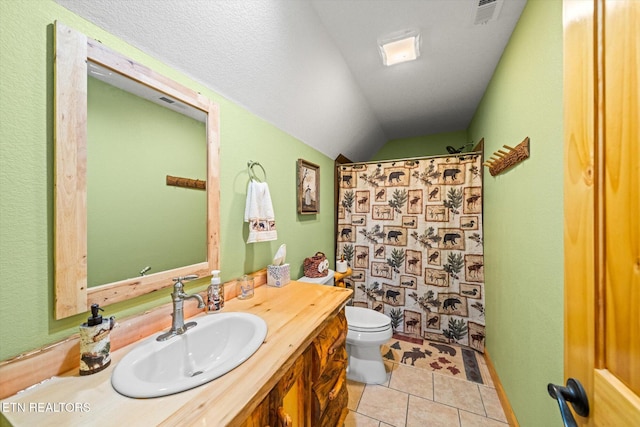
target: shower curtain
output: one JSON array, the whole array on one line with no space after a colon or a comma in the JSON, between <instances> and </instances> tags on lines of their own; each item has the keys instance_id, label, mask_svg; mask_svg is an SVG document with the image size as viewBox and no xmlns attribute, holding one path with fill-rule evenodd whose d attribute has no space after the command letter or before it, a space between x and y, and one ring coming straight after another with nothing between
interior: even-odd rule
<instances>
[{"instance_id":1,"label":"shower curtain","mask_svg":"<svg viewBox=\"0 0 640 427\"><path fill-rule=\"evenodd\" d=\"M391 318L395 336L415 342L426 340L460 344L484 353L485 338L481 154L470 153L461 155L342 165L338 165L339 189L337 240L337 256L346 259L353 271L348 281L354 291L353 304L383 312Z\"/></svg>"}]
</instances>

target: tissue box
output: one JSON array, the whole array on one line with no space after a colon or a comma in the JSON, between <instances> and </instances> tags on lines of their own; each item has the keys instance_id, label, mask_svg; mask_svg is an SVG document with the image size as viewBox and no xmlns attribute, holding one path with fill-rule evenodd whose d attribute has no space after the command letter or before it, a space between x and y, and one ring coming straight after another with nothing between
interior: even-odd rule
<instances>
[{"instance_id":1,"label":"tissue box","mask_svg":"<svg viewBox=\"0 0 640 427\"><path fill-rule=\"evenodd\" d=\"M284 264L282 265L268 265L267 270L267 286L282 287L286 285L290 282L290 264Z\"/></svg>"}]
</instances>

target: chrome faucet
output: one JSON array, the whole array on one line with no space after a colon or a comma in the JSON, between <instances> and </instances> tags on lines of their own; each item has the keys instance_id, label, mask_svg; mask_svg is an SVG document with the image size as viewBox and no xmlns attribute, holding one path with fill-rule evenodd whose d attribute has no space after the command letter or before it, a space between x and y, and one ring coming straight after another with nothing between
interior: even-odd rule
<instances>
[{"instance_id":1,"label":"chrome faucet","mask_svg":"<svg viewBox=\"0 0 640 427\"><path fill-rule=\"evenodd\" d=\"M186 294L183 290L183 281L196 279L198 275L190 275L188 276L174 278L174 289L171 295L173 304L172 325L171 329L157 337L157 341L164 341L174 336L183 334L189 329L196 326L197 322L193 322L184 323L184 317L183 306L184 300L193 298L198 300L198 308L204 308L205 304L202 297L197 293L190 295Z\"/></svg>"}]
</instances>

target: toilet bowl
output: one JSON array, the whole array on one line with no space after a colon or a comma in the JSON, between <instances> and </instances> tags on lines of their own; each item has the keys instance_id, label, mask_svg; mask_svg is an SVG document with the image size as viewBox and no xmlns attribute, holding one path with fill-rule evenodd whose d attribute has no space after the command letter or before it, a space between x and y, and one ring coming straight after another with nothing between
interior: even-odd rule
<instances>
[{"instance_id":1,"label":"toilet bowl","mask_svg":"<svg viewBox=\"0 0 640 427\"><path fill-rule=\"evenodd\" d=\"M386 382L388 378L381 354L381 345L391 339L392 335L391 321L389 317L371 309L360 307L346 306L345 311L348 327L346 342L348 357L347 378L353 381L370 384L381 384ZM334 272L329 269L329 275L319 278L301 277L297 281L334 286Z\"/></svg>"},{"instance_id":2,"label":"toilet bowl","mask_svg":"<svg viewBox=\"0 0 640 427\"><path fill-rule=\"evenodd\" d=\"M346 342L348 357L347 378L354 381L370 384L381 384L386 382L388 378L381 354L381 345L387 342L392 336L391 320L388 316L367 308L348 306L345 309L348 327Z\"/></svg>"}]
</instances>

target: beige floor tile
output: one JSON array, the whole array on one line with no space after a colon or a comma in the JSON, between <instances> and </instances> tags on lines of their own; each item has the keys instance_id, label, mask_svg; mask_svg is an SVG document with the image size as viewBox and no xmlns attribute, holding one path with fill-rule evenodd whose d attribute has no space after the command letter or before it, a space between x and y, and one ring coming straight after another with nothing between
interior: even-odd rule
<instances>
[{"instance_id":1,"label":"beige floor tile","mask_svg":"<svg viewBox=\"0 0 640 427\"><path fill-rule=\"evenodd\" d=\"M351 411L356 411L363 392L365 387L365 384L349 380L347 380L348 402L348 409Z\"/></svg>"},{"instance_id":2,"label":"beige floor tile","mask_svg":"<svg viewBox=\"0 0 640 427\"><path fill-rule=\"evenodd\" d=\"M373 385L367 385L358 406L358 413L384 422L397 427L404 427L406 422L406 418L408 402L408 394L393 390L383 386Z\"/></svg>"},{"instance_id":3,"label":"beige floor tile","mask_svg":"<svg viewBox=\"0 0 640 427\"><path fill-rule=\"evenodd\" d=\"M433 400L433 375L429 370L418 369L400 364L394 368L391 374L391 378L388 386L391 388L427 399Z\"/></svg>"},{"instance_id":4,"label":"beige floor tile","mask_svg":"<svg viewBox=\"0 0 640 427\"><path fill-rule=\"evenodd\" d=\"M507 423L506 417L497 393L495 389L483 386L478 386L483 402L487 417L495 419L502 422Z\"/></svg>"},{"instance_id":5,"label":"beige floor tile","mask_svg":"<svg viewBox=\"0 0 640 427\"><path fill-rule=\"evenodd\" d=\"M480 393L477 384L445 375L434 374L434 401L459 408L479 415L486 416Z\"/></svg>"},{"instance_id":6,"label":"beige floor tile","mask_svg":"<svg viewBox=\"0 0 640 427\"><path fill-rule=\"evenodd\" d=\"M461 427L507 427L509 424L504 423L488 418L467 412L463 410L460 410L460 423Z\"/></svg>"},{"instance_id":7,"label":"beige floor tile","mask_svg":"<svg viewBox=\"0 0 640 427\"><path fill-rule=\"evenodd\" d=\"M356 412L350 411L345 420L344 427L379 427L380 422L377 420L358 413Z\"/></svg>"},{"instance_id":8,"label":"beige floor tile","mask_svg":"<svg viewBox=\"0 0 640 427\"><path fill-rule=\"evenodd\" d=\"M460 427L458 409L415 396L409 396L409 403L406 427Z\"/></svg>"}]
</instances>

